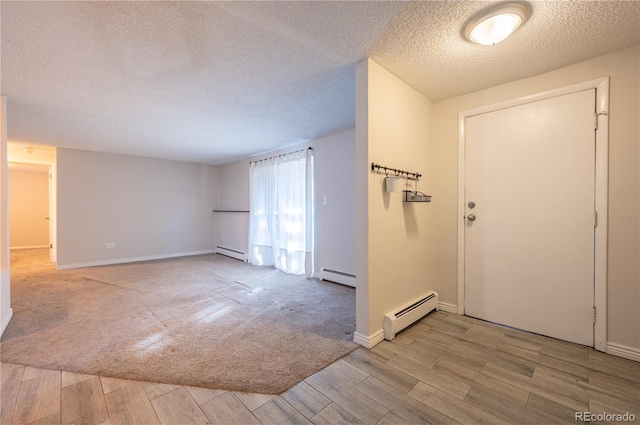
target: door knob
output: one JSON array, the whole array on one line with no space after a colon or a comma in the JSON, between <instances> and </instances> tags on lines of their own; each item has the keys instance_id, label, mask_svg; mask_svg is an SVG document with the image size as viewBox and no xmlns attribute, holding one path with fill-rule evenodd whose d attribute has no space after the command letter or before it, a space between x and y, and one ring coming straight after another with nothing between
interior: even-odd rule
<instances>
[{"instance_id":1,"label":"door knob","mask_svg":"<svg viewBox=\"0 0 640 425\"><path fill-rule=\"evenodd\" d=\"M468 221L471 221L472 222L476 220L476 216L473 214L469 214L467 217Z\"/></svg>"}]
</instances>

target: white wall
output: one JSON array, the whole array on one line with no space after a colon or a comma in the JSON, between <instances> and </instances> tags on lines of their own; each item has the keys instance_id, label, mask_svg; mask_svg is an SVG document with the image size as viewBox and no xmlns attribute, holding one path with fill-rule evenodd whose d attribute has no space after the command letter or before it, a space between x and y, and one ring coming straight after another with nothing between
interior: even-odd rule
<instances>
[{"instance_id":1,"label":"white wall","mask_svg":"<svg viewBox=\"0 0 640 425\"><path fill-rule=\"evenodd\" d=\"M457 304L457 118L458 112L610 75L609 185L608 294L608 341L628 347L640 349L640 272L638 267L640 255L639 143L640 46L632 48L563 68L538 76L518 81L436 103L434 107L434 120L433 137L435 149L435 208L436 212L435 241L436 272L435 287L444 302Z\"/></svg>"},{"instance_id":2,"label":"white wall","mask_svg":"<svg viewBox=\"0 0 640 425\"><path fill-rule=\"evenodd\" d=\"M220 166L219 195L218 210L249 211L250 206L249 191L249 160L247 159ZM249 214L244 212L226 212L222 213L214 213L214 224L217 230L217 239L214 245L245 253L248 253Z\"/></svg>"},{"instance_id":3,"label":"white wall","mask_svg":"<svg viewBox=\"0 0 640 425\"><path fill-rule=\"evenodd\" d=\"M10 249L30 247L49 247L49 197L49 166L22 166L16 169L12 169L13 163L9 167L8 177L10 230Z\"/></svg>"},{"instance_id":4,"label":"white wall","mask_svg":"<svg viewBox=\"0 0 640 425\"><path fill-rule=\"evenodd\" d=\"M356 275L355 260L355 224L356 220L355 209L355 128L326 137L315 140L312 144L314 151L316 205L315 213L316 237L316 271L326 268ZM327 205L323 205L323 198L327 198Z\"/></svg>"},{"instance_id":5,"label":"white wall","mask_svg":"<svg viewBox=\"0 0 640 425\"><path fill-rule=\"evenodd\" d=\"M10 306L10 272L9 239L8 180L7 153L7 131L6 100L5 96L0 96L0 336L1 336L12 317L12 310Z\"/></svg>"},{"instance_id":6,"label":"white wall","mask_svg":"<svg viewBox=\"0 0 640 425\"><path fill-rule=\"evenodd\" d=\"M66 149L58 149L57 159L58 189L58 268L66 268L76 266L121 262L147 258L159 258L199 252L211 252L214 246L215 234L212 209L216 206L218 195L218 168L214 166ZM106 243L115 243L115 248L107 249Z\"/></svg>"},{"instance_id":7,"label":"white wall","mask_svg":"<svg viewBox=\"0 0 640 425\"><path fill-rule=\"evenodd\" d=\"M356 248L356 273L358 277L356 329L356 342L368 345L380 342L385 314L433 289L434 265L434 237L433 233L434 207L429 203L403 203L401 193L384 193L384 176L372 173L370 165L374 162L386 166L422 174L418 189L429 195L433 190L433 162L431 134L432 102L369 58L356 66L356 211L357 215ZM438 197L434 197L434 203L439 203Z\"/></svg>"},{"instance_id":8,"label":"white wall","mask_svg":"<svg viewBox=\"0 0 640 425\"><path fill-rule=\"evenodd\" d=\"M355 133L352 129L316 139L310 142L262 155L256 156L220 166L220 210L249 210L249 161L310 147L314 149L314 169L316 190L315 215L316 244L315 272L325 267L355 275L355 236L354 165ZM218 231L217 245L243 252L248 252L248 231L249 215L244 213L215 213L215 220ZM322 205L322 197L327 197L327 206Z\"/></svg>"},{"instance_id":9,"label":"white wall","mask_svg":"<svg viewBox=\"0 0 640 425\"><path fill-rule=\"evenodd\" d=\"M22 142L8 141L7 146L7 153L8 161L12 162L34 164L53 165L56 161L56 147L29 144ZM30 148L28 153L24 148Z\"/></svg>"}]
</instances>

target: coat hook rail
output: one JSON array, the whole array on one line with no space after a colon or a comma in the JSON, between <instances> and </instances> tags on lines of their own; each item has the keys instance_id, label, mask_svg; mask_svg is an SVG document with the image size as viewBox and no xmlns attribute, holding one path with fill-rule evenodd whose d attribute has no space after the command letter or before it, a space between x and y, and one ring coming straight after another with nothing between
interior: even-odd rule
<instances>
[{"instance_id":1,"label":"coat hook rail","mask_svg":"<svg viewBox=\"0 0 640 425\"><path fill-rule=\"evenodd\" d=\"M402 177L406 178L410 180L414 180L419 181L423 174L410 172L398 169L388 167L377 164L372 162L371 167L371 171L380 174L391 175L397 177Z\"/></svg>"}]
</instances>

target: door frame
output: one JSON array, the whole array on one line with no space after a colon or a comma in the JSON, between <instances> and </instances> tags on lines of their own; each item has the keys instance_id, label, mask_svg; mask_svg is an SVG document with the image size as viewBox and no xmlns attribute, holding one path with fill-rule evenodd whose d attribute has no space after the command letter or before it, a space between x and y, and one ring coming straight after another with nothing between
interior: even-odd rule
<instances>
[{"instance_id":1,"label":"door frame","mask_svg":"<svg viewBox=\"0 0 640 425\"><path fill-rule=\"evenodd\" d=\"M608 232L608 180L609 110L609 76L596 79L535 94L462 111L458 115L458 224L457 228L458 242L458 283L458 315L464 315L465 309L465 180L466 151L465 147L466 133L466 118L481 114L522 105L590 89L596 89L595 119L597 124L595 162L595 206L597 217L597 224L595 228L594 297L594 304L597 314L594 326L594 348L600 351L606 351L607 345L607 254Z\"/></svg>"},{"instance_id":2,"label":"door frame","mask_svg":"<svg viewBox=\"0 0 640 425\"><path fill-rule=\"evenodd\" d=\"M9 160L6 162L21 164L42 165L48 167L48 181L49 211L49 249L50 261L57 264L57 171L56 162L39 160L31 160L20 158L15 160Z\"/></svg>"}]
</instances>

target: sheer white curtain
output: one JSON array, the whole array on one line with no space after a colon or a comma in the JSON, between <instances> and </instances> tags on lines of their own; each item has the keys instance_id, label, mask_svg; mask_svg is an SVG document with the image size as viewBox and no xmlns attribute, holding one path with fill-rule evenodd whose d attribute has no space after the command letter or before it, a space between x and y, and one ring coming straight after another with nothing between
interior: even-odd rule
<instances>
[{"instance_id":1,"label":"sheer white curtain","mask_svg":"<svg viewBox=\"0 0 640 425\"><path fill-rule=\"evenodd\" d=\"M250 223L249 246L249 261L255 265L274 265L274 252L273 247L277 229L275 209L276 205L276 183L275 160L264 160L250 162Z\"/></svg>"},{"instance_id":2,"label":"sheer white curtain","mask_svg":"<svg viewBox=\"0 0 640 425\"><path fill-rule=\"evenodd\" d=\"M272 265L288 273L312 275L313 267L313 158L306 150L291 154L280 156L273 160L252 162L251 167L251 196L250 247L249 260L254 265Z\"/></svg>"}]
</instances>

